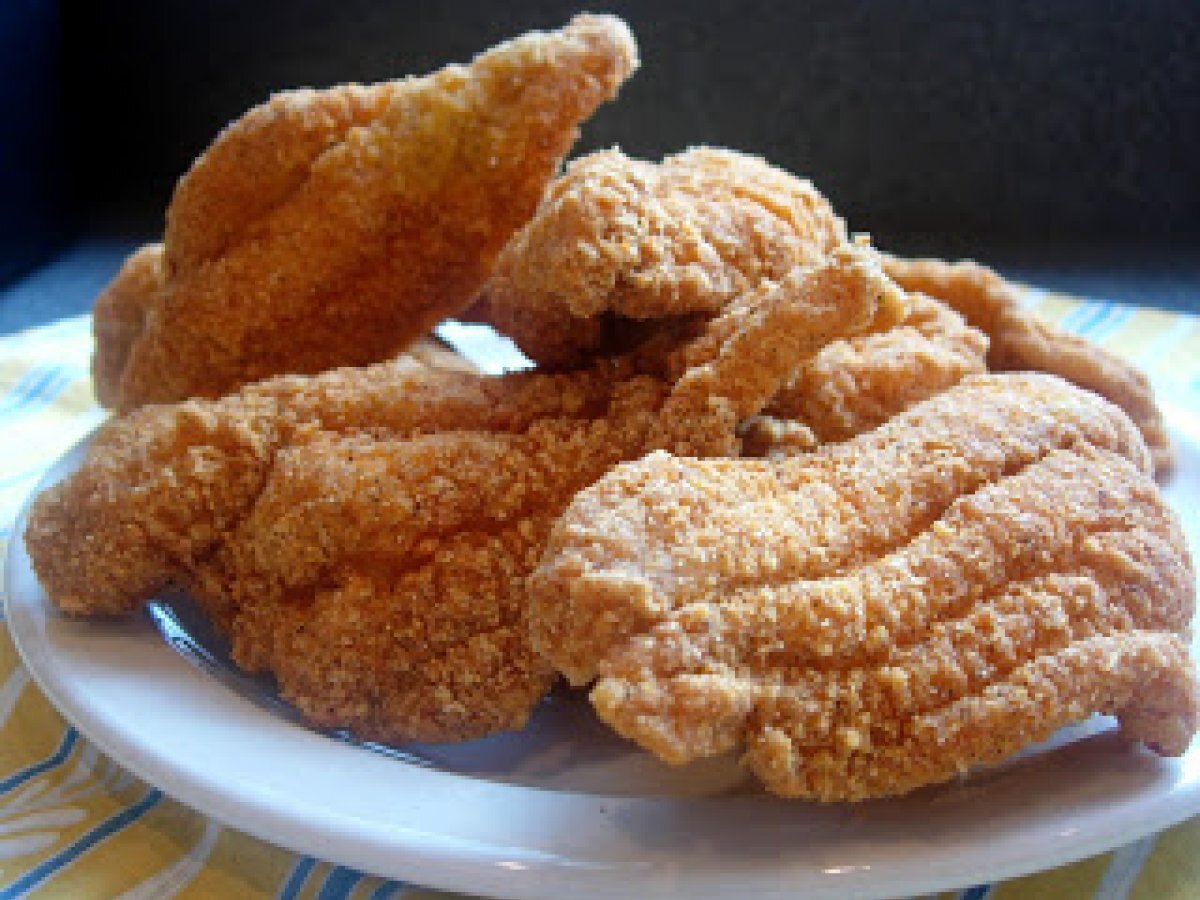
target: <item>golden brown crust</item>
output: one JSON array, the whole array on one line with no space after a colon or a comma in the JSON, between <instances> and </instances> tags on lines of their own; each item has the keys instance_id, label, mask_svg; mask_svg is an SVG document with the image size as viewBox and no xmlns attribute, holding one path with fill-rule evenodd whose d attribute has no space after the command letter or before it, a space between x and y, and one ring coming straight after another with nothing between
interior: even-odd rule
<instances>
[{"instance_id":1,"label":"golden brown crust","mask_svg":"<svg viewBox=\"0 0 1200 900\"><path fill-rule=\"evenodd\" d=\"M188 271L220 257L231 247L242 241L303 186L318 158L344 141L350 128L368 127L382 116L403 82L369 85L350 84L321 90L301 89L279 92L226 126L177 183L167 211L164 243L168 249L167 267L173 272Z\"/></svg>"},{"instance_id":2,"label":"golden brown crust","mask_svg":"<svg viewBox=\"0 0 1200 900\"><path fill-rule=\"evenodd\" d=\"M635 45L624 23L612 17L584 15L557 32L527 34L481 54L468 67L450 66L424 78L279 95L225 130L182 180L169 212L164 255L166 283L124 365L104 365L101 396L116 397L117 410L193 396L218 396L248 382L284 372L310 372L385 359L473 300L504 243L533 211L548 181L577 136L577 125L615 92L637 65ZM98 335L107 333L100 308Z\"/></svg>"},{"instance_id":3,"label":"golden brown crust","mask_svg":"<svg viewBox=\"0 0 1200 900\"><path fill-rule=\"evenodd\" d=\"M713 314L764 279L778 280L797 266L812 265L846 240L844 224L810 182L795 177L753 156L700 146L653 163L628 158L618 150L598 152L572 162L562 176L553 182L532 220L524 226L502 252L474 316L488 320L540 364L557 367L576 365L597 352L610 350L611 319L652 320L695 313Z\"/></svg>"},{"instance_id":4,"label":"golden brown crust","mask_svg":"<svg viewBox=\"0 0 1200 900\"><path fill-rule=\"evenodd\" d=\"M92 441L85 464L67 481L43 493L37 500L29 528L30 552L55 603L75 613L118 613L130 611L169 581L182 562L202 557L239 521L260 491L279 450L308 434L374 432L399 438L443 430L522 431L539 418L574 414L599 415L614 387L609 383L631 375L627 367L603 366L592 372L552 379L528 374L491 378L403 358L364 369L338 369L314 377L286 376L253 385L224 399L149 406L105 424Z\"/></svg>"},{"instance_id":5,"label":"golden brown crust","mask_svg":"<svg viewBox=\"0 0 1200 900\"><path fill-rule=\"evenodd\" d=\"M1195 601L1195 579L1182 532L1149 476L1150 458L1137 430L1115 406L1049 375L979 375L899 415L873 432L784 461L678 459L661 453L621 466L577 496L554 529L543 562L529 580L534 645L576 684L596 680L591 697L600 716L620 732L673 763L745 746L747 763L773 792L832 801L902 793L1001 757L1095 711L1117 714L1127 732L1167 753L1182 753L1197 725L1197 691L1185 641Z\"/></svg>"},{"instance_id":6,"label":"golden brown crust","mask_svg":"<svg viewBox=\"0 0 1200 900\"><path fill-rule=\"evenodd\" d=\"M758 412L804 357L831 339L871 325L903 297L864 250L853 249L739 299L674 354L599 361L589 370L567 374L520 373L492 378L407 358L378 366L262 381L224 399L145 407L105 427L78 472L37 499L31 511L25 543L51 600L68 612L113 614L132 609L168 582L183 583L231 639L238 664L275 673L282 691L311 721L377 739L458 740L522 725L553 673L529 645L524 579L538 560L551 524L573 495L617 463L658 447L702 455L736 455L738 419Z\"/></svg>"},{"instance_id":7,"label":"golden brown crust","mask_svg":"<svg viewBox=\"0 0 1200 900\"><path fill-rule=\"evenodd\" d=\"M888 274L906 289L926 293L945 302L964 316L968 323L986 333L991 341L987 362L992 371L1041 371L1055 374L1103 396L1120 406L1137 423L1154 457L1156 474L1163 476L1172 468L1173 460L1169 437L1146 376L1131 364L1085 338L1052 325L1022 307L1018 291L995 272L970 260L951 263L934 259L910 259L888 256L883 261Z\"/></svg>"},{"instance_id":8,"label":"golden brown crust","mask_svg":"<svg viewBox=\"0 0 1200 900\"><path fill-rule=\"evenodd\" d=\"M162 243L150 243L139 248L124 261L117 274L96 299L93 312L95 347L91 368L94 390L101 405L111 408L120 403L119 384L132 347L142 338L148 312L160 302L165 283Z\"/></svg>"},{"instance_id":9,"label":"golden brown crust","mask_svg":"<svg viewBox=\"0 0 1200 900\"><path fill-rule=\"evenodd\" d=\"M362 737L384 740L456 740L521 726L550 683L553 671L528 647L524 579L537 560L553 518L575 492L619 461L639 454L656 412L656 386L649 383L618 392L609 405L627 404L622 414L594 419L544 418L515 435L473 431L429 434L405 440L325 435L281 452L252 511L209 565L226 577L240 612L231 625L234 657L244 668L274 672L284 695L317 725L348 728Z\"/></svg>"},{"instance_id":10,"label":"golden brown crust","mask_svg":"<svg viewBox=\"0 0 1200 900\"><path fill-rule=\"evenodd\" d=\"M940 302L920 294L912 294L910 314L895 328L867 333L833 342L798 369L794 380L777 395L765 412L776 419L793 421L808 429L816 442L842 441L875 427L915 403L957 384L966 376L984 372L988 341L984 333L967 325L961 316ZM782 452L782 446L792 440L790 432L776 441L765 439L758 454Z\"/></svg>"},{"instance_id":11,"label":"golden brown crust","mask_svg":"<svg viewBox=\"0 0 1200 900\"><path fill-rule=\"evenodd\" d=\"M874 253L865 247L844 244L815 266L794 268L777 283L766 281L731 303L718 316L706 322L700 335L669 355L669 368L677 382L667 409L667 422L686 423L703 417L712 397L723 397L731 406L731 422L735 425L762 411L764 400L778 394L782 373L793 372L844 335L856 335L865 331L889 328L909 313L909 298L884 276ZM790 302L778 302L778 298L792 298Z\"/></svg>"}]
</instances>

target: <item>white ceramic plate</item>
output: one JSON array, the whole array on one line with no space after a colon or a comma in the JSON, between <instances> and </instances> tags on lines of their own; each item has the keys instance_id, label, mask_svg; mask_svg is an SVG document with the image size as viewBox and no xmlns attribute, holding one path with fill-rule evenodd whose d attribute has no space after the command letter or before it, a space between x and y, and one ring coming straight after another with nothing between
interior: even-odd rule
<instances>
[{"instance_id":1,"label":"white ceramic plate","mask_svg":"<svg viewBox=\"0 0 1200 900\"><path fill-rule=\"evenodd\" d=\"M373 751L301 727L273 703L268 687L222 672L220 658L206 658L205 637L192 645L185 606L181 632L165 604L156 615L186 654L162 639L150 616L109 623L68 621L49 608L18 537L12 541L7 571L9 624L27 665L53 703L99 747L139 776L216 819L281 845L371 872L427 885L500 897L542 898L875 897L920 893L1001 879L1061 864L1120 845L1200 813L1200 742L1179 760L1163 760L1118 738L1110 721L1096 718L998 768L901 799L855 805L824 806L769 798L748 785L729 759L673 771L618 740L595 723L578 697L563 695L546 702L527 731L455 747L406 747L400 755ZM1200 544L1200 425L1188 410L1170 409L1180 466L1166 489L1184 520L1194 555ZM59 478L79 463L79 450L59 463L49 478Z\"/></svg>"}]
</instances>

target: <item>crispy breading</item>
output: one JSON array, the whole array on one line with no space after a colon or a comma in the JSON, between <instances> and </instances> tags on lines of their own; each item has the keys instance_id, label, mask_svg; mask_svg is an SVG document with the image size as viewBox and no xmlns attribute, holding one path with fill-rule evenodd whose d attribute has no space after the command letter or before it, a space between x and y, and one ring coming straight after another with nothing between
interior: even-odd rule
<instances>
[{"instance_id":1,"label":"crispy breading","mask_svg":"<svg viewBox=\"0 0 1200 900\"><path fill-rule=\"evenodd\" d=\"M112 409L120 403L120 381L132 347L141 338L149 311L160 302L165 283L162 243L150 243L139 248L125 260L114 278L97 297L93 311L93 327L95 346L91 367L93 386L97 399L101 405Z\"/></svg>"},{"instance_id":2,"label":"crispy breading","mask_svg":"<svg viewBox=\"0 0 1200 900\"><path fill-rule=\"evenodd\" d=\"M895 317L905 297L882 273L872 253L848 247L816 266L763 285L732 303L683 348L602 362L578 373L484 376L406 359L378 366L262 381L224 399L145 407L103 428L78 472L36 499L25 538L36 570L51 599L68 613L128 612L168 583L184 584L233 643L234 658L244 668L274 672L282 691L311 721L377 739L454 740L521 726L553 674L529 645L524 584L555 518L572 496L615 464L658 447L696 455L735 455L738 421L759 411L803 359L834 339Z\"/></svg>"},{"instance_id":3,"label":"crispy breading","mask_svg":"<svg viewBox=\"0 0 1200 900\"><path fill-rule=\"evenodd\" d=\"M984 372L988 340L982 332L966 324L961 316L940 302L920 294L912 294L910 313L897 327L834 341L800 367L793 381L779 393L765 411L766 416L801 425L810 432L813 444L844 440L876 427L906 408L958 383L966 376ZM760 454L775 452L796 441L794 427L773 438L763 438Z\"/></svg>"},{"instance_id":4,"label":"crispy breading","mask_svg":"<svg viewBox=\"0 0 1200 900\"><path fill-rule=\"evenodd\" d=\"M764 279L779 279L798 265L810 265L846 241L845 225L814 186L755 157L729 150L698 147L654 163L628 158L618 150L597 152L571 162L564 174L553 182L535 214L501 253L473 316L493 324L539 364L556 367L576 366L593 354L614 349L614 332L633 323L695 313L713 314Z\"/></svg>"},{"instance_id":5,"label":"crispy breading","mask_svg":"<svg viewBox=\"0 0 1200 900\"><path fill-rule=\"evenodd\" d=\"M1051 375L977 375L849 441L783 461L681 459L661 452L619 467L576 497L552 532L544 560L529 580L533 644L576 685L594 681L590 699L603 721L664 759L676 763L744 747L746 763L773 793L824 800L855 800L906 792L1000 759L1096 711L1117 715L1126 733L1163 753L1182 754L1197 726L1198 696L1186 639L1195 601L1195 576L1181 529L1152 480L1150 456L1137 429L1116 406Z\"/></svg>"},{"instance_id":6,"label":"crispy breading","mask_svg":"<svg viewBox=\"0 0 1200 900\"><path fill-rule=\"evenodd\" d=\"M557 32L525 34L478 56L468 67L452 65L424 78L281 93L228 127L181 180L168 212L161 270L163 284L144 299L143 329L134 341L102 346L97 394L123 413L145 403L218 396L249 382L281 373L309 373L388 358L471 301L491 270L496 254L534 210L547 184L578 135L578 127L637 67L636 47L626 25L615 17L582 15ZM104 303L96 309L97 339L104 342L113 329L107 318L119 305ZM130 284L119 275L118 295Z\"/></svg>"},{"instance_id":7,"label":"crispy breading","mask_svg":"<svg viewBox=\"0 0 1200 900\"><path fill-rule=\"evenodd\" d=\"M1019 291L995 272L970 260L952 263L934 259L907 259L886 255L883 263L889 275L905 288L938 298L962 314L970 324L986 333L991 341L987 362L992 371L1041 371L1055 374L1103 396L1120 406L1138 425L1154 457L1156 474L1163 477L1173 466L1173 455L1166 427L1145 374L1130 363L1085 338L1048 323L1021 305Z\"/></svg>"}]
</instances>

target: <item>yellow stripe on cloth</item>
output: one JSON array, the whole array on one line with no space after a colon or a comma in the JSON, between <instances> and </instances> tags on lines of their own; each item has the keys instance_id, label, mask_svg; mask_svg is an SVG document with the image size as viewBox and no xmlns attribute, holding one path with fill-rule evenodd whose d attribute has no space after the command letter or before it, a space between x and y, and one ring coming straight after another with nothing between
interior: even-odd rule
<instances>
[{"instance_id":1,"label":"yellow stripe on cloth","mask_svg":"<svg viewBox=\"0 0 1200 900\"><path fill-rule=\"evenodd\" d=\"M90 432L106 416L95 404L88 371L92 342L88 317L78 317L0 341L0 429L4 429L0 454L0 516L7 527L46 466Z\"/></svg>"},{"instance_id":2,"label":"yellow stripe on cloth","mask_svg":"<svg viewBox=\"0 0 1200 900\"><path fill-rule=\"evenodd\" d=\"M150 788L101 755L84 739L76 738L60 761L40 772L69 738L66 723L24 674L7 629L0 626L0 682L19 680L24 684L0 730L0 781L13 773L37 772L0 795L0 893L26 873L76 845L88 832L145 797ZM276 897L296 864L295 854L217 824L185 806L164 798L129 824L32 887L25 895L32 898L77 898L98 897L159 898ZM359 885L369 895L384 883L380 878L362 878ZM325 879L309 879L318 892Z\"/></svg>"},{"instance_id":3,"label":"yellow stripe on cloth","mask_svg":"<svg viewBox=\"0 0 1200 900\"><path fill-rule=\"evenodd\" d=\"M1033 875L1018 878L996 885L988 895L987 900L1081 900L1093 897L1111 862L1112 852Z\"/></svg>"},{"instance_id":4,"label":"yellow stripe on cloth","mask_svg":"<svg viewBox=\"0 0 1200 900\"><path fill-rule=\"evenodd\" d=\"M1200 896L1200 818L1195 818L1160 835L1156 842L1154 851L1143 865L1140 877L1128 895L1129 900L1194 900Z\"/></svg>"},{"instance_id":5,"label":"yellow stripe on cloth","mask_svg":"<svg viewBox=\"0 0 1200 900\"><path fill-rule=\"evenodd\" d=\"M222 897L251 898L267 898L276 897L296 862L295 854L231 829L223 829L205 867L177 896L182 900L205 900Z\"/></svg>"},{"instance_id":6,"label":"yellow stripe on cloth","mask_svg":"<svg viewBox=\"0 0 1200 900\"><path fill-rule=\"evenodd\" d=\"M1200 374L1200 319L1155 309L1127 308L1103 304L1121 311L1120 324L1111 330L1087 335L1100 345L1141 367L1158 383L1165 381L1189 386ZM1078 299L1061 294L1032 292L1028 306L1046 320L1065 326L1082 321L1086 324L1090 318L1087 312L1099 310L1102 304L1081 303Z\"/></svg>"}]
</instances>

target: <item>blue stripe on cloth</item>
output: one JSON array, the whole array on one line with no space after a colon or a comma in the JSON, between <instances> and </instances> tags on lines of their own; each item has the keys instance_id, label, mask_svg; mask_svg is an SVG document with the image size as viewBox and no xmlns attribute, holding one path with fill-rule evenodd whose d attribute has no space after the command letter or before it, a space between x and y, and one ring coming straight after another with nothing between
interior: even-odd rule
<instances>
[{"instance_id":1,"label":"blue stripe on cloth","mask_svg":"<svg viewBox=\"0 0 1200 900\"><path fill-rule=\"evenodd\" d=\"M958 900L984 900L991 889L991 885L979 885L966 889L959 894Z\"/></svg>"},{"instance_id":2,"label":"blue stripe on cloth","mask_svg":"<svg viewBox=\"0 0 1200 900\"><path fill-rule=\"evenodd\" d=\"M1119 329L1133 317L1134 311L1133 307L1122 305L1114 305L1111 314L1107 316L1102 328L1097 328L1092 331L1092 340L1102 341L1111 334Z\"/></svg>"},{"instance_id":3,"label":"blue stripe on cloth","mask_svg":"<svg viewBox=\"0 0 1200 900\"><path fill-rule=\"evenodd\" d=\"M0 413L6 412L11 408L15 409L22 405L25 398L48 373L45 367L37 366L22 374L17 382L0 399Z\"/></svg>"},{"instance_id":4,"label":"blue stripe on cloth","mask_svg":"<svg viewBox=\"0 0 1200 900\"><path fill-rule=\"evenodd\" d=\"M39 402L49 405L61 395L71 383L72 379L70 375L64 371L60 370L53 383L47 386L42 394L38 398Z\"/></svg>"},{"instance_id":5,"label":"blue stripe on cloth","mask_svg":"<svg viewBox=\"0 0 1200 900\"><path fill-rule=\"evenodd\" d=\"M1071 330L1081 335L1087 335L1093 332L1111 312L1114 308L1112 303L1099 303L1094 305L1090 304L1081 307L1081 313L1087 313L1072 323Z\"/></svg>"},{"instance_id":6,"label":"blue stripe on cloth","mask_svg":"<svg viewBox=\"0 0 1200 900\"><path fill-rule=\"evenodd\" d=\"M21 877L0 891L0 900L15 900L25 894L82 855L106 838L130 825L160 801L163 795L158 789L151 789L141 800L99 824L58 853L28 871Z\"/></svg>"},{"instance_id":7,"label":"blue stripe on cloth","mask_svg":"<svg viewBox=\"0 0 1200 900\"><path fill-rule=\"evenodd\" d=\"M1059 326L1069 331L1073 332L1077 331L1077 325L1080 320L1091 313L1093 308L1091 304L1085 301L1079 303L1065 313L1059 321Z\"/></svg>"},{"instance_id":8,"label":"blue stripe on cloth","mask_svg":"<svg viewBox=\"0 0 1200 900\"><path fill-rule=\"evenodd\" d=\"M336 866L329 874L317 896L317 900L345 900L361 879L361 872L342 866Z\"/></svg>"},{"instance_id":9,"label":"blue stripe on cloth","mask_svg":"<svg viewBox=\"0 0 1200 900\"><path fill-rule=\"evenodd\" d=\"M9 776L0 782L0 794L6 793L18 786L60 765L70 754L78 738L78 732L72 727L68 727L57 750L49 757Z\"/></svg>"},{"instance_id":10,"label":"blue stripe on cloth","mask_svg":"<svg viewBox=\"0 0 1200 900\"><path fill-rule=\"evenodd\" d=\"M315 859L306 856L299 860L296 864L278 896L279 900L294 900L297 896L315 865Z\"/></svg>"},{"instance_id":11,"label":"blue stripe on cloth","mask_svg":"<svg viewBox=\"0 0 1200 900\"><path fill-rule=\"evenodd\" d=\"M38 407L48 406L61 395L71 382L72 378L63 368L55 368L53 379L43 384L35 396L31 398L31 402L36 403Z\"/></svg>"},{"instance_id":12,"label":"blue stripe on cloth","mask_svg":"<svg viewBox=\"0 0 1200 900\"><path fill-rule=\"evenodd\" d=\"M50 378L42 383L30 399L35 401L48 403L58 396L70 381L70 376L60 365L51 369Z\"/></svg>"},{"instance_id":13,"label":"blue stripe on cloth","mask_svg":"<svg viewBox=\"0 0 1200 900\"><path fill-rule=\"evenodd\" d=\"M38 366L28 372L13 386L0 403L0 414L6 414L35 405L44 405L49 403L63 391L70 381L68 373L60 366Z\"/></svg>"}]
</instances>

